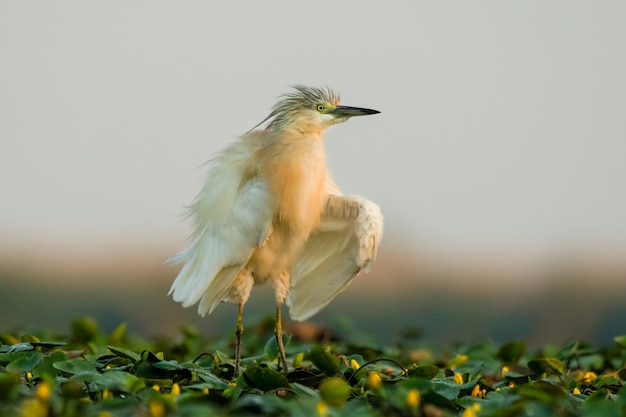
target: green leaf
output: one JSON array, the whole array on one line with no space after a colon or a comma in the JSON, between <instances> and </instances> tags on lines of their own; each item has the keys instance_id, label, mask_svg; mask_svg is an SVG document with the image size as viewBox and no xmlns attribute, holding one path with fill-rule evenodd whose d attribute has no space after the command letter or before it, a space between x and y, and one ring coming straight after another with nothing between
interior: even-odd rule
<instances>
[{"instance_id":1,"label":"green leaf","mask_svg":"<svg viewBox=\"0 0 626 417\"><path fill-rule=\"evenodd\" d=\"M78 379L71 379L61 384L60 388L62 393L65 398L72 399L77 399L86 397L87 393L85 385L85 381Z\"/></svg>"},{"instance_id":2,"label":"green leaf","mask_svg":"<svg viewBox=\"0 0 626 417\"><path fill-rule=\"evenodd\" d=\"M579 367L586 368L598 369L602 369L604 363L604 359L603 355L599 354L590 354L586 355L577 357L575 364Z\"/></svg>"},{"instance_id":3,"label":"green leaf","mask_svg":"<svg viewBox=\"0 0 626 417\"><path fill-rule=\"evenodd\" d=\"M537 381L517 387L517 392L524 397L547 403L555 403L564 393L562 387L546 381Z\"/></svg>"},{"instance_id":4,"label":"green leaf","mask_svg":"<svg viewBox=\"0 0 626 417\"><path fill-rule=\"evenodd\" d=\"M614 376L601 376L593 385L594 387L599 388L607 386L620 386L620 379Z\"/></svg>"},{"instance_id":5,"label":"green leaf","mask_svg":"<svg viewBox=\"0 0 626 417\"><path fill-rule=\"evenodd\" d=\"M244 376L247 383L263 391L269 391L281 388L288 387L289 383L285 375L266 366L249 366L244 373Z\"/></svg>"},{"instance_id":6,"label":"green leaf","mask_svg":"<svg viewBox=\"0 0 626 417\"><path fill-rule=\"evenodd\" d=\"M471 408L476 403L480 404L483 400L480 399L475 397L467 396L463 396L454 400L454 404L461 407L465 409L467 408Z\"/></svg>"},{"instance_id":7,"label":"green leaf","mask_svg":"<svg viewBox=\"0 0 626 417\"><path fill-rule=\"evenodd\" d=\"M21 374L32 371L43 359L44 357L43 353L39 352L25 352L22 356L9 363L6 367L7 371L16 373Z\"/></svg>"},{"instance_id":8,"label":"green leaf","mask_svg":"<svg viewBox=\"0 0 626 417\"><path fill-rule=\"evenodd\" d=\"M22 352L8 352L6 353L0 353L0 365L5 365L19 358L25 354Z\"/></svg>"},{"instance_id":9,"label":"green leaf","mask_svg":"<svg viewBox=\"0 0 626 417\"><path fill-rule=\"evenodd\" d=\"M40 341L34 342L35 341L29 343L34 347L41 347L45 349L50 349L58 347L66 346L67 344L66 342L46 341Z\"/></svg>"},{"instance_id":10,"label":"green leaf","mask_svg":"<svg viewBox=\"0 0 626 417\"><path fill-rule=\"evenodd\" d=\"M19 343L12 346L11 347L9 351L10 353L14 353L26 351L30 351L34 350L34 346L32 343L28 342L22 342L24 343Z\"/></svg>"},{"instance_id":11,"label":"green leaf","mask_svg":"<svg viewBox=\"0 0 626 417\"><path fill-rule=\"evenodd\" d=\"M230 356L225 353L218 350L215 354L214 357L216 364L220 365L221 364L227 364L230 360Z\"/></svg>"},{"instance_id":12,"label":"green leaf","mask_svg":"<svg viewBox=\"0 0 626 417\"><path fill-rule=\"evenodd\" d=\"M314 365L328 376L334 376L338 374L340 370L339 359L333 356L321 346L317 345L310 349L308 354L308 358Z\"/></svg>"},{"instance_id":13,"label":"green leaf","mask_svg":"<svg viewBox=\"0 0 626 417\"><path fill-rule=\"evenodd\" d=\"M608 400L610 399L610 393L607 388L602 388L597 390L590 395L589 395L585 401L587 403L594 402L598 402Z\"/></svg>"},{"instance_id":14,"label":"green leaf","mask_svg":"<svg viewBox=\"0 0 626 417\"><path fill-rule=\"evenodd\" d=\"M0 376L0 400L8 402L14 399L18 396L19 387L21 383L21 379L19 375L14 373L2 373ZM0 407L0 411L2 410Z\"/></svg>"},{"instance_id":15,"label":"green leaf","mask_svg":"<svg viewBox=\"0 0 626 417\"><path fill-rule=\"evenodd\" d=\"M352 391L352 387L343 379L336 377L328 377L322 381L319 387L319 396L328 404L335 407L340 407L344 405Z\"/></svg>"},{"instance_id":16,"label":"green leaf","mask_svg":"<svg viewBox=\"0 0 626 417\"><path fill-rule=\"evenodd\" d=\"M619 417L623 416L619 405L611 401L585 401L583 408L583 415L586 417Z\"/></svg>"},{"instance_id":17,"label":"green leaf","mask_svg":"<svg viewBox=\"0 0 626 417\"><path fill-rule=\"evenodd\" d=\"M615 336L614 339L615 343L622 348L626 348L626 335Z\"/></svg>"},{"instance_id":18,"label":"green leaf","mask_svg":"<svg viewBox=\"0 0 626 417\"><path fill-rule=\"evenodd\" d=\"M199 390L207 389L224 390L230 388L232 386L224 382L215 377L215 379L205 378L201 378L204 382L192 384L190 385L186 385L187 388Z\"/></svg>"},{"instance_id":19,"label":"green leaf","mask_svg":"<svg viewBox=\"0 0 626 417\"><path fill-rule=\"evenodd\" d=\"M559 360L555 358L538 358L528 362L528 367L536 374L540 374L555 375L553 374L562 375L563 373L563 363Z\"/></svg>"},{"instance_id":20,"label":"green leaf","mask_svg":"<svg viewBox=\"0 0 626 417\"><path fill-rule=\"evenodd\" d=\"M453 411L457 411L458 407L451 401L451 399L443 395L439 392L431 391L426 391L428 392L422 393L421 398L422 402L435 405L435 406Z\"/></svg>"},{"instance_id":21,"label":"green leaf","mask_svg":"<svg viewBox=\"0 0 626 417\"><path fill-rule=\"evenodd\" d=\"M95 372L96 370L95 365L83 358L74 358L69 360L56 362L52 364L54 368L62 372L72 375L85 372Z\"/></svg>"},{"instance_id":22,"label":"green leaf","mask_svg":"<svg viewBox=\"0 0 626 417\"><path fill-rule=\"evenodd\" d=\"M264 352L266 357L270 360L274 360L279 358L280 354L276 337L272 335L267 341L264 347ZM283 332L282 337L283 346L287 346L290 342L290 338L287 334Z\"/></svg>"},{"instance_id":23,"label":"green leaf","mask_svg":"<svg viewBox=\"0 0 626 417\"><path fill-rule=\"evenodd\" d=\"M286 376L290 383L297 383L305 386L312 387L316 386L325 378L325 374L318 370L300 369L296 369L296 370L289 372Z\"/></svg>"},{"instance_id":24,"label":"green leaf","mask_svg":"<svg viewBox=\"0 0 626 417\"><path fill-rule=\"evenodd\" d=\"M430 381L432 390L436 392L440 395L450 400L457 398L459 395L461 390L471 388L476 384L476 381L472 381L464 384L458 384L448 379L444 378L436 378Z\"/></svg>"},{"instance_id":25,"label":"green leaf","mask_svg":"<svg viewBox=\"0 0 626 417\"><path fill-rule=\"evenodd\" d=\"M223 396L228 399L230 399L234 401L240 398L241 394L243 393L243 389L241 387L235 386L231 386L223 391Z\"/></svg>"},{"instance_id":26,"label":"green leaf","mask_svg":"<svg viewBox=\"0 0 626 417\"><path fill-rule=\"evenodd\" d=\"M28 334L25 334L21 336L20 340L23 342L31 343L32 342L39 342L39 340L36 336Z\"/></svg>"},{"instance_id":27,"label":"green leaf","mask_svg":"<svg viewBox=\"0 0 626 417\"><path fill-rule=\"evenodd\" d=\"M426 379L430 380L434 378L439 372L439 368L434 365L428 365L424 366L419 366L415 368L409 370L409 376L412 377Z\"/></svg>"},{"instance_id":28,"label":"green leaf","mask_svg":"<svg viewBox=\"0 0 626 417\"><path fill-rule=\"evenodd\" d=\"M85 344L89 343L97 337L99 333L97 322L92 318L88 317L84 317L73 320L71 324L71 331L72 333L71 340L76 343Z\"/></svg>"},{"instance_id":29,"label":"green leaf","mask_svg":"<svg viewBox=\"0 0 626 417\"><path fill-rule=\"evenodd\" d=\"M141 355L129 350L122 348L109 345L107 345L107 347L110 351L119 356L129 359L135 363L141 360Z\"/></svg>"},{"instance_id":30,"label":"green leaf","mask_svg":"<svg viewBox=\"0 0 626 417\"><path fill-rule=\"evenodd\" d=\"M138 377L149 379L170 379L174 381L187 380L192 379L192 372L204 372L206 371L193 363L179 364L173 361L169 361L161 360L155 355L147 351L142 354L143 359L136 364L135 373Z\"/></svg>"},{"instance_id":31,"label":"green leaf","mask_svg":"<svg viewBox=\"0 0 626 417\"><path fill-rule=\"evenodd\" d=\"M53 365L58 362L62 362L67 360L65 353L58 351L60 352L55 352L43 358L43 359L32 371L33 376L41 378L45 380L50 381L54 380L58 374L58 370Z\"/></svg>"},{"instance_id":32,"label":"green leaf","mask_svg":"<svg viewBox=\"0 0 626 417\"><path fill-rule=\"evenodd\" d=\"M155 363L163 360L162 354L155 354L148 350L143 350L140 356L142 361L146 361L151 363Z\"/></svg>"},{"instance_id":33,"label":"green leaf","mask_svg":"<svg viewBox=\"0 0 626 417\"><path fill-rule=\"evenodd\" d=\"M198 367L193 364L188 363L186 364L180 364L173 361L167 361L163 360L156 362L152 363L153 366L160 369L168 371L190 370L195 371Z\"/></svg>"},{"instance_id":34,"label":"green leaf","mask_svg":"<svg viewBox=\"0 0 626 417\"><path fill-rule=\"evenodd\" d=\"M135 371L135 375L141 378L148 379L175 379L176 373L169 370L165 370L158 367L154 366L155 364L148 361L140 361L136 366Z\"/></svg>"},{"instance_id":35,"label":"green leaf","mask_svg":"<svg viewBox=\"0 0 626 417\"><path fill-rule=\"evenodd\" d=\"M622 386L622 387L615 397L615 401L619 404L624 408L626 409L626 387L624 386Z\"/></svg>"},{"instance_id":36,"label":"green leaf","mask_svg":"<svg viewBox=\"0 0 626 417\"><path fill-rule=\"evenodd\" d=\"M505 344L501 346L497 354L499 359L506 364L516 364L519 360L524 354L526 350L526 344L522 341L513 341Z\"/></svg>"},{"instance_id":37,"label":"green leaf","mask_svg":"<svg viewBox=\"0 0 626 417\"><path fill-rule=\"evenodd\" d=\"M319 398L319 392L314 389L313 389L308 386L295 382L290 382L291 387L298 396L307 396L315 398Z\"/></svg>"},{"instance_id":38,"label":"green leaf","mask_svg":"<svg viewBox=\"0 0 626 417\"><path fill-rule=\"evenodd\" d=\"M199 369L194 371L204 383L210 384L209 388L224 390L231 386L220 379L215 375L209 371L205 369Z\"/></svg>"},{"instance_id":39,"label":"green leaf","mask_svg":"<svg viewBox=\"0 0 626 417\"><path fill-rule=\"evenodd\" d=\"M134 375L127 372L112 370L114 371L109 371L102 374L98 374L94 379L92 385L98 388L98 392L105 388L112 391L116 391L130 393L136 392L143 388L145 385L139 378Z\"/></svg>"},{"instance_id":40,"label":"green leaf","mask_svg":"<svg viewBox=\"0 0 626 417\"><path fill-rule=\"evenodd\" d=\"M126 323L121 323L117 328L113 330L108 339L108 343L111 344L116 344L121 342L125 339L126 335L126 331L127 327Z\"/></svg>"}]
</instances>

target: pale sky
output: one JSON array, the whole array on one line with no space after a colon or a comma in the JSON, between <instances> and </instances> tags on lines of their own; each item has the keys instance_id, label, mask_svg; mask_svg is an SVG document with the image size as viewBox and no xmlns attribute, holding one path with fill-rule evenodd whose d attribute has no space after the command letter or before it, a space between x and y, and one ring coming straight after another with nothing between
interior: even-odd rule
<instances>
[{"instance_id":1,"label":"pale sky","mask_svg":"<svg viewBox=\"0 0 626 417\"><path fill-rule=\"evenodd\" d=\"M0 245L44 245L92 247L157 243L181 249L192 225L183 220L184 208L198 192L205 173L201 165L266 116L277 97L294 84L332 87L343 96L343 104L379 109L380 115L354 119L327 131L328 160L337 182L346 194L363 194L380 205L386 218L385 243L440 248L503 248L538 251L580 246L615 247L626 243L626 3L622 1L495 1L402 2L358 1L325 2L87 1L0 2Z\"/></svg>"}]
</instances>

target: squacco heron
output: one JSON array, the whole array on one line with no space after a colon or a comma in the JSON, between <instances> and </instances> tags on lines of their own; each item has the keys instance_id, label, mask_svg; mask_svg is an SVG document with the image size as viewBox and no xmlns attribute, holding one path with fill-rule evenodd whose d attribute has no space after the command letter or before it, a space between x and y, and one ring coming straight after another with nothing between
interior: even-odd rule
<instances>
[{"instance_id":1,"label":"squacco heron","mask_svg":"<svg viewBox=\"0 0 626 417\"><path fill-rule=\"evenodd\" d=\"M353 117L380 113L376 110L338 105L341 97L329 89L295 86L294 91L281 97L266 119L227 148L211 162L207 181L190 208L195 227L187 247L171 259L176 263L185 263L169 290L175 300L187 307L199 302L198 313L203 316L211 312L223 300L239 305L236 329L235 377L239 374L241 358L241 337L243 333L243 309L254 285L270 282L276 297L276 315L275 334L283 370L288 369L282 334L281 304L287 302L292 320L300 321L309 318L324 307L351 282L361 270L369 271L376 255L383 231L383 219L378 205L359 196L343 196L327 169L323 135L325 129ZM267 121L265 129L253 130Z\"/></svg>"}]
</instances>

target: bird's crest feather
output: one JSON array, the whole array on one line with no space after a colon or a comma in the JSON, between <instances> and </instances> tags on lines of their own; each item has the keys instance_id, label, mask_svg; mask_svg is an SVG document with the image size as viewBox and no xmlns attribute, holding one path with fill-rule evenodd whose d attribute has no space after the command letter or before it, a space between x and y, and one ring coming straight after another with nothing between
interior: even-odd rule
<instances>
[{"instance_id":1,"label":"bird's crest feather","mask_svg":"<svg viewBox=\"0 0 626 417\"><path fill-rule=\"evenodd\" d=\"M322 88L310 87L302 85L291 86L295 91L281 95L278 102L273 106L272 110L268 116L258 124L248 131L246 134L263 124L269 121L266 129L271 129L284 127L293 117L294 113L306 110L314 110L318 104L330 104L334 106L338 105L340 101L340 95L329 88Z\"/></svg>"}]
</instances>

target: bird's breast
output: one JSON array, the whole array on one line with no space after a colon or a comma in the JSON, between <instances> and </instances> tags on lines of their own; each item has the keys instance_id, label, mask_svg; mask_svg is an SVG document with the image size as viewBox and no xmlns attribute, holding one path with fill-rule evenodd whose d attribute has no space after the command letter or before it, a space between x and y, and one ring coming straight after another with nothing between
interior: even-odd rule
<instances>
[{"instance_id":1,"label":"bird's breast","mask_svg":"<svg viewBox=\"0 0 626 417\"><path fill-rule=\"evenodd\" d=\"M307 141L303 143L284 143L261 158L261 173L266 180L274 203L274 221L291 231L303 234L305 239L319 224L325 198L325 187L327 172L324 147L321 141Z\"/></svg>"}]
</instances>

